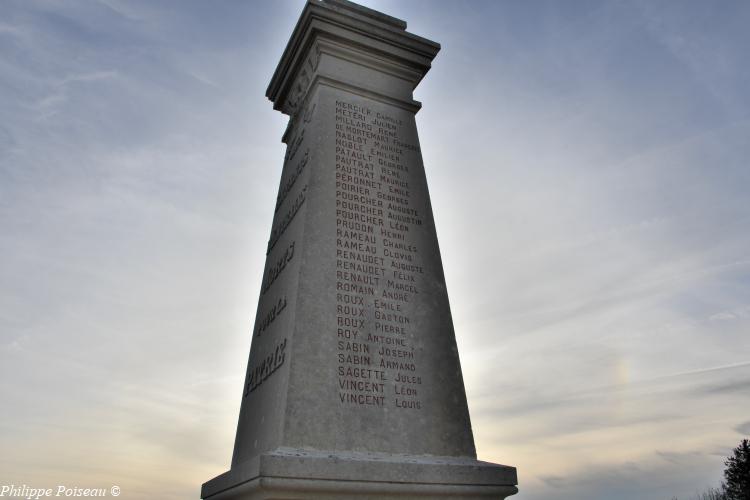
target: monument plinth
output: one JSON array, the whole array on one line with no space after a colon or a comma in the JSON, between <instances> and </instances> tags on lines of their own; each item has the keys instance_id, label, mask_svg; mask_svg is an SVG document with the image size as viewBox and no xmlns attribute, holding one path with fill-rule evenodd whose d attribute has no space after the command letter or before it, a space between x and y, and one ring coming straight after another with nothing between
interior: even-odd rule
<instances>
[{"instance_id":1,"label":"monument plinth","mask_svg":"<svg viewBox=\"0 0 750 500\"><path fill-rule=\"evenodd\" d=\"M308 0L266 93L276 109L291 117L282 140L287 146L267 253L231 468L202 486L203 499L462 498L503 498L516 492L516 468L477 461L441 261L415 121L420 105L412 95L440 48L438 44L407 32L403 21L343 0Z\"/></svg>"}]
</instances>

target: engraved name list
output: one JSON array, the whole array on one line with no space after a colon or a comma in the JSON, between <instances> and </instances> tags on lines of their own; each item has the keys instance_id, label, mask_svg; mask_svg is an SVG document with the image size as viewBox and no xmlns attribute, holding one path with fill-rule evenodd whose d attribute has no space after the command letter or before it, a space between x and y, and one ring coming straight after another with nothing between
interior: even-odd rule
<instances>
[{"instance_id":1,"label":"engraved name list","mask_svg":"<svg viewBox=\"0 0 750 500\"><path fill-rule=\"evenodd\" d=\"M414 347L410 305L420 292L420 278L423 273L418 247L409 243L408 233L423 224L418 211L410 206L409 168L403 160L404 151L418 151L418 147L399 141L401 121L385 112L337 99L335 108L336 278L336 296L338 387L340 404L421 410L424 406L419 393L424 379L419 367L421 350Z\"/></svg>"}]
</instances>

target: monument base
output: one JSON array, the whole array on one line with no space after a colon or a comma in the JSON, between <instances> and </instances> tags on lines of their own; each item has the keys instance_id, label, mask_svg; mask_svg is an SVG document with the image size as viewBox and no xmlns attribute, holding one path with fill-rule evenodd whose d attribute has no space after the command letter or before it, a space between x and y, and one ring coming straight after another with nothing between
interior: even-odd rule
<instances>
[{"instance_id":1,"label":"monument base","mask_svg":"<svg viewBox=\"0 0 750 500\"><path fill-rule=\"evenodd\" d=\"M230 500L355 499L382 500L397 497L402 500L431 498L470 499L503 499L517 492L516 468L479 461L469 458L399 455L378 453L328 452L281 448L237 465L229 471L205 483L202 488L202 499L207 500Z\"/></svg>"}]
</instances>

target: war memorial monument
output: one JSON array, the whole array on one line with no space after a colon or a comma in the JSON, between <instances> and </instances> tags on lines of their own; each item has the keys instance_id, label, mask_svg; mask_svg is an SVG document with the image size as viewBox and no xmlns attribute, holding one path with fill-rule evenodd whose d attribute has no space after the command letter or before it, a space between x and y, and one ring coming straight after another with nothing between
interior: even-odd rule
<instances>
[{"instance_id":1,"label":"war memorial monument","mask_svg":"<svg viewBox=\"0 0 750 500\"><path fill-rule=\"evenodd\" d=\"M202 485L203 500L395 498L502 499L517 492L516 468L477 460L441 260L414 116L421 107L411 93L428 71L441 46L406 31L406 22L344 0L308 0L268 87L267 95L276 109L290 117L282 141L287 145L272 225L230 470Z\"/></svg>"}]
</instances>

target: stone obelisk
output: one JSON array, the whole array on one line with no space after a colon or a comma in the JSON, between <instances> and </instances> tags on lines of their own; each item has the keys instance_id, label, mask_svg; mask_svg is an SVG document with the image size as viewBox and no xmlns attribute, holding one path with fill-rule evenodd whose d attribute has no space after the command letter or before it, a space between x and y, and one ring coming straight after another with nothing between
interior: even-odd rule
<instances>
[{"instance_id":1,"label":"stone obelisk","mask_svg":"<svg viewBox=\"0 0 750 500\"><path fill-rule=\"evenodd\" d=\"M516 493L516 468L477 461L447 293L414 116L421 106L411 95L440 49L439 44L406 32L406 22L344 0L308 0L269 85L266 96L290 119L282 140L287 146L275 209L230 470L202 485L203 499L502 498Z\"/></svg>"}]
</instances>

